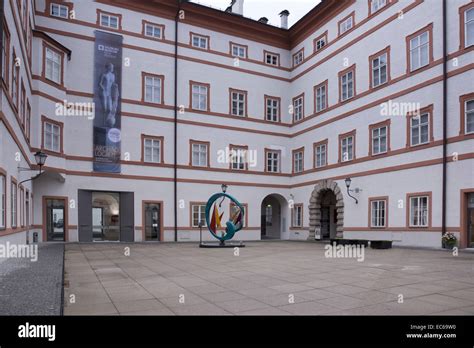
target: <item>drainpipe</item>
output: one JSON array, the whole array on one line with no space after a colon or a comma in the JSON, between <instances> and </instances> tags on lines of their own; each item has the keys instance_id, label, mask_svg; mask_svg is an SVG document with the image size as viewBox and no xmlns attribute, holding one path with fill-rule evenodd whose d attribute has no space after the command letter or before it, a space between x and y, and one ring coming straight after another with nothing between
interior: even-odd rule
<instances>
[{"instance_id":1,"label":"drainpipe","mask_svg":"<svg viewBox=\"0 0 474 348\"><path fill-rule=\"evenodd\" d=\"M174 69L174 241L177 242L178 240L178 214L177 210L178 208L177 201L178 203L177 190L177 138L178 104L178 95L177 97L178 89L178 39L179 19L181 8L181 0L177 0L178 9L176 14L175 23L175 47L174 54L175 52Z\"/></svg>"},{"instance_id":2,"label":"drainpipe","mask_svg":"<svg viewBox=\"0 0 474 348\"><path fill-rule=\"evenodd\" d=\"M446 195L447 191L447 96L448 91L447 86L447 19L447 4L446 0L443 0L443 68L443 160L442 167L443 165L442 174L442 234L444 235L446 232L446 211L447 199Z\"/></svg>"}]
</instances>

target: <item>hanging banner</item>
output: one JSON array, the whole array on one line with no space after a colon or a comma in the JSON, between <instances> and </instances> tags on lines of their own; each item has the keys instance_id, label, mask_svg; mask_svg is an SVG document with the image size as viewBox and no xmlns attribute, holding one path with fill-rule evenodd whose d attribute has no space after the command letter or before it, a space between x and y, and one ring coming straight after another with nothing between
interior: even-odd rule
<instances>
[{"instance_id":1,"label":"hanging banner","mask_svg":"<svg viewBox=\"0 0 474 348\"><path fill-rule=\"evenodd\" d=\"M122 72L122 47L123 37L119 35L99 31L95 31L94 66L94 100L95 112L93 132L93 155L94 159L93 170L98 172L121 173L121 168L120 164L121 156L121 94Z\"/></svg>"}]
</instances>

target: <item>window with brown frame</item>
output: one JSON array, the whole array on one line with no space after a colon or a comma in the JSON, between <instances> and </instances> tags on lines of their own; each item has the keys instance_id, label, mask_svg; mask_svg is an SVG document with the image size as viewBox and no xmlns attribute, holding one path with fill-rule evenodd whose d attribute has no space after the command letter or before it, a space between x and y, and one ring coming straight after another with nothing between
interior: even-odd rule
<instances>
[{"instance_id":1,"label":"window with brown frame","mask_svg":"<svg viewBox=\"0 0 474 348\"><path fill-rule=\"evenodd\" d=\"M433 61L433 22L425 27L410 35L406 37L407 61L407 73L409 73L430 65Z\"/></svg>"},{"instance_id":2,"label":"window with brown frame","mask_svg":"<svg viewBox=\"0 0 474 348\"><path fill-rule=\"evenodd\" d=\"M196 33L190 32L190 45L193 47L205 50L210 50L210 36L198 34Z\"/></svg>"},{"instance_id":3,"label":"window with brown frame","mask_svg":"<svg viewBox=\"0 0 474 348\"><path fill-rule=\"evenodd\" d=\"M6 87L8 88L9 84L9 68L10 46L10 34L4 18L3 22L2 45L2 58L1 56L2 62L2 73L1 71L3 81L4 81Z\"/></svg>"},{"instance_id":4,"label":"window with brown frame","mask_svg":"<svg viewBox=\"0 0 474 348\"><path fill-rule=\"evenodd\" d=\"M356 157L355 144L356 146L356 130L352 130L352 131L339 135L339 163L344 162L348 162L354 160Z\"/></svg>"},{"instance_id":5,"label":"window with brown frame","mask_svg":"<svg viewBox=\"0 0 474 348\"><path fill-rule=\"evenodd\" d=\"M355 64L340 72L339 73L339 102L343 102L353 98L356 94L356 68Z\"/></svg>"},{"instance_id":6,"label":"window with brown frame","mask_svg":"<svg viewBox=\"0 0 474 348\"><path fill-rule=\"evenodd\" d=\"M20 67L18 63L17 65L15 52L13 52L12 61L12 87L11 94L15 109L16 108L18 108L18 104L19 98L18 96L19 92L19 83Z\"/></svg>"},{"instance_id":7,"label":"window with brown frame","mask_svg":"<svg viewBox=\"0 0 474 348\"><path fill-rule=\"evenodd\" d=\"M28 142L30 141L31 129L31 108L28 98L26 104L27 105L26 110L26 116L25 127L26 137Z\"/></svg>"},{"instance_id":8,"label":"window with brown frame","mask_svg":"<svg viewBox=\"0 0 474 348\"><path fill-rule=\"evenodd\" d=\"M292 151L292 172L295 173L302 173L304 170L304 147L298 149L296 149Z\"/></svg>"},{"instance_id":9,"label":"window with brown frame","mask_svg":"<svg viewBox=\"0 0 474 348\"><path fill-rule=\"evenodd\" d=\"M11 222L11 226L12 228L16 228L18 223L17 204L17 184L16 180L12 176L11 179L10 202Z\"/></svg>"},{"instance_id":10,"label":"window with brown frame","mask_svg":"<svg viewBox=\"0 0 474 348\"><path fill-rule=\"evenodd\" d=\"M42 141L41 145L42 149L54 153L63 153L63 133L64 123L60 122L50 119L42 115Z\"/></svg>"},{"instance_id":11,"label":"window with brown frame","mask_svg":"<svg viewBox=\"0 0 474 348\"><path fill-rule=\"evenodd\" d=\"M325 32L313 40L313 44L314 52L318 52L325 48L328 42L328 31L326 30Z\"/></svg>"},{"instance_id":12,"label":"window with brown frame","mask_svg":"<svg viewBox=\"0 0 474 348\"><path fill-rule=\"evenodd\" d=\"M369 228L383 229L388 227L388 196L382 197L369 197Z\"/></svg>"},{"instance_id":13,"label":"window with brown frame","mask_svg":"<svg viewBox=\"0 0 474 348\"><path fill-rule=\"evenodd\" d=\"M460 49L464 49L470 47L474 45L474 2L471 1L467 4L459 8L460 20L459 18L460 28Z\"/></svg>"},{"instance_id":14,"label":"window with brown frame","mask_svg":"<svg viewBox=\"0 0 474 348\"><path fill-rule=\"evenodd\" d=\"M314 154L314 160L313 167L315 168L319 168L324 167L328 165L328 139L327 139L320 141L313 144Z\"/></svg>"},{"instance_id":15,"label":"window with brown frame","mask_svg":"<svg viewBox=\"0 0 474 348\"><path fill-rule=\"evenodd\" d=\"M142 101L147 103L158 104L164 104L164 79L165 79L164 75L159 75L142 72Z\"/></svg>"},{"instance_id":16,"label":"window with brown frame","mask_svg":"<svg viewBox=\"0 0 474 348\"><path fill-rule=\"evenodd\" d=\"M193 81L190 81L190 108L194 110L210 112L210 84L197 82Z\"/></svg>"},{"instance_id":17,"label":"window with brown frame","mask_svg":"<svg viewBox=\"0 0 474 348\"><path fill-rule=\"evenodd\" d=\"M141 158L142 162L153 163L164 163L164 137L160 136L155 136L142 134L141 137L142 154Z\"/></svg>"},{"instance_id":18,"label":"window with brown frame","mask_svg":"<svg viewBox=\"0 0 474 348\"><path fill-rule=\"evenodd\" d=\"M25 131L26 121L26 92L25 87L23 81L23 79L21 79L21 85L20 102L19 117L23 128Z\"/></svg>"},{"instance_id":19,"label":"window with brown frame","mask_svg":"<svg viewBox=\"0 0 474 348\"><path fill-rule=\"evenodd\" d=\"M264 51L264 63L268 65L275 66L279 66L280 64L280 55L276 53L273 53L268 51Z\"/></svg>"},{"instance_id":20,"label":"window with brown frame","mask_svg":"<svg viewBox=\"0 0 474 348\"><path fill-rule=\"evenodd\" d=\"M294 54L293 55L293 67L295 67L303 63L304 59L304 48L301 48L299 51Z\"/></svg>"},{"instance_id":21,"label":"window with brown frame","mask_svg":"<svg viewBox=\"0 0 474 348\"><path fill-rule=\"evenodd\" d=\"M304 93L302 93L302 94L292 99L293 122L297 122L302 120L304 117Z\"/></svg>"},{"instance_id":22,"label":"window with brown frame","mask_svg":"<svg viewBox=\"0 0 474 348\"><path fill-rule=\"evenodd\" d=\"M64 19L68 19L69 17L70 8L68 5L60 3L50 2L49 11L50 16Z\"/></svg>"},{"instance_id":23,"label":"window with brown frame","mask_svg":"<svg viewBox=\"0 0 474 348\"><path fill-rule=\"evenodd\" d=\"M318 113L325 110L328 106L328 79L320 84L315 86L314 89L314 113Z\"/></svg>"},{"instance_id":24,"label":"window with brown frame","mask_svg":"<svg viewBox=\"0 0 474 348\"><path fill-rule=\"evenodd\" d=\"M292 211L292 213L291 226L294 228L299 228L303 227L303 204L294 204Z\"/></svg>"},{"instance_id":25,"label":"window with brown frame","mask_svg":"<svg viewBox=\"0 0 474 348\"><path fill-rule=\"evenodd\" d=\"M197 167L210 167L210 142L200 141L194 140L190 140L190 165Z\"/></svg>"},{"instance_id":26,"label":"window with brown frame","mask_svg":"<svg viewBox=\"0 0 474 348\"><path fill-rule=\"evenodd\" d=\"M248 170L248 146L236 145L231 145L229 146L230 152L230 169L235 170Z\"/></svg>"},{"instance_id":27,"label":"window with brown frame","mask_svg":"<svg viewBox=\"0 0 474 348\"><path fill-rule=\"evenodd\" d=\"M375 124L369 125L369 156L382 154L387 153L390 149L390 119L383 121Z\"/></svg>"},{"instance_id":28,"label":"window with brown frame","mask_svg":"<svg viewBox=\"0 0 474 348\"><path fill-rule=\"evenodd\" d=\"M281 99L280 97L276 97L265 95L265 120L267 121L276 122L280 122L281 120Z\"/></svg>"},{"instance_id":29,"label":"window with brown frame","mask_svg":"<svg viewBox=\"0 0 474 348\"><path fill-rule=\"evenodd\" d=\"M6 229L6 214L7 194L6 173L2 171L0 171L0 230L2 230Z\"/></svg>"},{"instance_id":30,"label":"window with brown frame","mask_svg":"<svg viewBox=\"0 0 474 348\"><path fill-rule=\"evenodd\" d=\"M338 36L340 36L348 32L355 27L355 13L354 11L348 15L338 22Z\"/></svg>"},{"instance_id":31,"label":"window with brown frame","mask_svg":"<svg viewBox=\"0 0 474 348\"><path fill-rule=\"evenodd\" d=\"M240 90L229 88L229 114L235 116L239 116L246 117L248 116L247 111L247 91Z\"/></svg>"},{"instance_id":32,"label":"window with brown frame","mask_svg":"<svg viewBox=\"0 0 474 348\"><path fill-rule=\"evenodd\" d=\"M206 204L204 201L203 203L197 202L192 202L190 203L191 215L191 219L190 217L191 223L191 227L199 227L199 223L202 222L202 226L206 226L206 222L205 213Z\"/></svg>"},{"instance_id":33,"label":"window with brown frame","mask_svg":"<svg viewBox=\"0 0 474 348\"><path fill-rule=\"evenodd\" d=\"M281 171L281 150L265 149L265 172L274 173L280 173Z\"/></svg>"},{"instance_id":34,"label":"window with brown frame","mask_svg":"<svg viewBox=\"0 0 474 348\"><path fill-rule=\"evenodd\" d=\"M434 140L433 135L433 105L430 105L415 112L407 114L407 147L413 146L417 146L427 144Z\"/></svg>"},{"instance_id":35,"label":"window with brown frame","mask_svg":"<svg viewBox=\"0 0 474 348\"><path fill-rule=\"evenodd\" d=\"M122 15L120 14L107 12L99 9L97 9L97 20L96 24L101 27L114 30L122 30Z\"/></svg>"},{"instance_id":36,"label":"window with brown frame","mask_svg":"<svg viewBox=\"0 0 474 348\"><path fill-rule=\"evenodd\" d=\"M384 49L374 54L369 57L370 71L370 85L369 83L370 88L375 88L390 82L390 45Z\"/></svg>"},{"instance_id":37,"label":"window with brown frame","mask_svg":"<svg viewBox=\"0 0 474 348\"><path fill-rule=\"evenodd\" d=\"M460 118L460 134L470 134L474 133L474 93L470 93L465 95L460 96L460 111L461 109Z\"/></svg>"},{"instance_id":38,"label":"window with brown frame","mask_svg":"<svg viewBox=\"0 0 474 348\"><path fill-rule=\"evenodd\" d=\"M64 53L57 49L47 44L43 41L43 69L42 74L44 78L55 83L59 85L63 85L63 77L64 57Z\"/></svg>"},{"instance_id":39,"label":"window with brown frame","mask_svg":"<svg viewBox=\"0 0 474 348\"><path fill-rule=\"evenodd\" d=\"M25 200L24 193L24 189L20 184L20 193L19 191L20 197L20 226L23 227L25 226L25 216L24 212Z\"/></svg>"},{"instance_id":40,"label":"window with brown frame","mask_svg":"<svg viewBox=\"0 0 474 348\"><path fill-rule=\"evenodd\" d=\"M161 24L158 24L143 20L142 23L142 35L157 40L164 40L165 26Z\"/></svg>"},{"instance_id":41,"label":"window with brown frame","mask_svg":"<svg viewBox=\"0 0 474 348\"><path fill-rule=\"evenodd\" d=\"M239 58L244 58L244 59L248 58L248 47L247 45L243 45L232 42L230 42L230 52L231 56Z\"/></svg>"},{"instance_id":42,"label":"window with brown frame","mask_svg":"<svg viewBox=\"0 0 474 348\"><path fill-rule=\"evenodd\" d=\"M432 192L423 192L419 193L407 193L407 227L414 228L427 228L431 227L432 213Z\"/></svg>"},{"instance_id":43,"label":"window with brown frame","mask_svg":"<svg viewBox=\"0 0 474 348\"><path fill-rule=\"evenodd\" d=\"M369 0L369 16L379 11L387 5L387 3L391 2L393 0Z\"/></svg>"}]
</instances>

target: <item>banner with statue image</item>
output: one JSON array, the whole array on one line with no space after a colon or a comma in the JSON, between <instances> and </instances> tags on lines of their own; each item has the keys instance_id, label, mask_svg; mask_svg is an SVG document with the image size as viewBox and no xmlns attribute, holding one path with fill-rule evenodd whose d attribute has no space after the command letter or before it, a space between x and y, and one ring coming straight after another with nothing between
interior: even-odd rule
<instances>
[{"instance_id":1,"label":"banner with statue image","mask_svg":"<svg viewBox=\"0 0 474 348\"><path fill-rule=\"evenodd\" d=\"M97 172L120 173L121 169L120 161L121 159L121 95L122 73L122 50L123 36L99 31L95 31L94 62L94 95L95 113L93 129L93 157L94 159L93 170Z\"/></svg>"}]
</instances>

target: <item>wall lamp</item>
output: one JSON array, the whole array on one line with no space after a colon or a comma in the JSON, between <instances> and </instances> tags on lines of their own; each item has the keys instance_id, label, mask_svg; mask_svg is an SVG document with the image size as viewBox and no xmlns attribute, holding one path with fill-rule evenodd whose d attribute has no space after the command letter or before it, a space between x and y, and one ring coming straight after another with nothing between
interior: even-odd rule
<instances>
[{"instance_id":1,"label":"wall lamp","mask_svg":"<svg viewBox=\"0 0 474 348\"><path fill-rule=\"evenodd\" d=\"M361 191L359 188L354 189L350 189L351 183L351 178L346 178L345 180L345 184L347 189L347 193L349 197L353 198L355 201L357 205L358 203L358 199L353 196L352 196L350 192L354 192L357 193Z\"/></svg>"},{"instance_id":2,"label":"wall lamp","mask_svg":"<svg viewBox=\"0 0 474 348\"><path fill-rule=\"evenodd\" d=\"M221 188L223 193L226 193L228 186L229 185L223 184L222 183Z\"/></svg>"},{"instance_id":3,"label":"wall lamp","mask_svg":"<svg viewBox=\"0 0 474 348\"><path fill-rule=\"evenodd\" d=\"M20 185L25 182L30 181L37 179L40 175L44 173L42 170L42 168L44 165L48 156L47 155L47 154L40 151L39 151L34 154L35 161L36 163L39 167L39 173L31 178L20 182L19 185ZM18 167L19 172L24 171L33 171L33 169L27 168Z\"/></svg>"}]
</instances>

